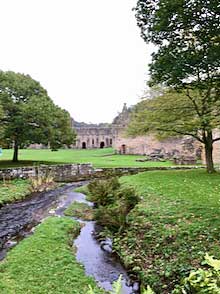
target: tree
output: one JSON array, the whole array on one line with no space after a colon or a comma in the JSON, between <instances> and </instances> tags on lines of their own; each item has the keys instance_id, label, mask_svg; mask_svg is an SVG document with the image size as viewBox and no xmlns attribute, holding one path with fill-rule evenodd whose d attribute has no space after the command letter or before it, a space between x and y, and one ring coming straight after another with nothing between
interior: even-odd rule
<instances>
[{"instance_id":1,"label":"tree","mask_svg":"<svg viewBox=\"0 0 220 294\"><path fill-rule=\"evenodd\" d=\"M50 147L54 150L55 150L65 145L68 147L70 147L74 140L76 136L76 134L71 125L71 118L68 112L64 110L59 107L56 107L56 109L54 117L53 126L51 134L50 143Z\"/></svg>"},{"instance_id":2,"label":"tree","mask_svg":"<svg viewBox=\"0 0 220 294\"><path fill-rule=\"evenodd\" d=\"M197 127L198 133L192 135L204 144L206 156L207 169L210 173L214 171L212 155L213 143L220 139L213 136L213 130L220 125L218 117L220 104L220 52L219 48L220 40L220 26L219 17L220 5L218 0L194 0L190 1L182 0L138 0L136 8L136 15L139 27L141 28L141 34L146 42L151 42L157 45L158 49L152 56L152 62L150 65L150 72L151 76L150 85L155 85L162 84L171 88L178 93L181 93L179 97L184 97L184 104L187 100L187 108L191 107L195 119L198 123ZM178 98L172 106L173 109L180 108L177 103L182 103L182 100ZM182 112L184 121L188 116L188 112ZM167 99L168 95L163 95L164 99ZM187 128L184 133L189 133Z\"/></svg>"},{"instance_id":3,"label":"tree","mask_svg":"<svg viewBox=\"0 0 220 294\"><path fill-rule=\"evenodd\" d=\"M19 147L33 143L37 143L48 144L53 138L53 134L58 131L59 127L55 128L54 129L58 108L48 96L46 91L40 84L40 83L34 80L28 75L17 73L0 71L0 102L2 105L4 113L3 123L4 131L4 138L13 144L14 150L13 161L18 161L18 151ZM68 126L68 131L72 136L72 142L74 142L75 135L73 131L71 132L71 125ZM66 111L59 109L59 112L64 114L67 119ZM67 124L63 129L67 128ZM61 140L63 144L65 140Z\"/></svg>"},{"instance_id":4,"label":"tree","mask_svg":"<svg viewBox=\"0 0 220 294\"><path fill-rule=\"evenodd\" d=\"M3 135L3 122L4 114L3 109L1 103L0 105L0 149L2 147L1 144L2 139Z\"/></svg>"}]
</instances>

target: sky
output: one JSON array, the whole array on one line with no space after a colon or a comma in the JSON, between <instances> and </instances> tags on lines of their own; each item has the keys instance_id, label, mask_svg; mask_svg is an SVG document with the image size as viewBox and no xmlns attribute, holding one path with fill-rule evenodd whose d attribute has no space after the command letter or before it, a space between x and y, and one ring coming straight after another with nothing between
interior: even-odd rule
<instances>
[{"instance_id":1,"label":"sky","mask_svg":"<svg viewBox=\"0 0 220 294\"><path fill-rule=\"evenodd\" d=\"M0 69L4 71L8 70L28 74L41 83L55 103L69 111L74 120L90 123L111 122L122 108L124 103L128 105L134 105L139 101L148 81L148 65L151 59L151 54L154 49L152 45L147 45L140 36L140 31L136 24L133 8L137 0L36 0L0 0L0 19L1 35L0 58Z\"/></svg>"}]
</instances>

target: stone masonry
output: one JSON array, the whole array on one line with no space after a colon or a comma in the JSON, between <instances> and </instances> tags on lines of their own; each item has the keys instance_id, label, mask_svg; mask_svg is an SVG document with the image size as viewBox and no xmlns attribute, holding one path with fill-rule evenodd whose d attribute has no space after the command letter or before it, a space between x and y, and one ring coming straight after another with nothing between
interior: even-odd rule
<instances>
[{"instance_id":1,"label":"stone masonry","mask_svg":"<svg viewBox=\"0 0 220 294\"><path fill-rule=\"evenodd\" d=\"M91 164L87 163L89 164L73 164L53 165L49 166L47 165L43 165L30 167L8 168L4 169L0 169L0 180L4 179L7 180L15 179L20 178L25 179L29 178L33 178L37 176L44 176L48 175L54 178L55 181L60 182L65 182L78 181L85 178L88 178L88 176L92 175L94 171L94 169Z\"/></svg>"},{"instance_id":2,"label":"stone masonry","mask_svg":"<svg viewBox=\"0 0 220 294\"><path fill-rule=\"evenodd\" d=\"M73 122L73 126L76 130L77 134L77 139L75 148L80 149L87 149L98 148L113 147L118 154L135 154L146 155L157 154L162 157L167 159L171 159L174 157L188 157L201 158L201 146L190 137L172 138L164 140L158 140L154 135L138 136L134 138L126 137L125 132L124 132L129 122L132 108L127 108L126 104L124 104L122 112L117 115L111 124L103 124L97 125Z\"/></svg>"}]
</instances>

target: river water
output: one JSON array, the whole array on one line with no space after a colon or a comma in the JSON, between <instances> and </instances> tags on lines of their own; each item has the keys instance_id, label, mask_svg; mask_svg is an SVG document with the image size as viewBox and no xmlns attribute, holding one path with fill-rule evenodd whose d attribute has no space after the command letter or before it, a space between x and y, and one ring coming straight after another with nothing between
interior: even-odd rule
<instances>
[{"instance_id":1,"label":"river water","mask_svg":"<svg viewBox=\"0 0 220 294\"><path fill-rule=\"evenodd\" d=\"M34 229L30 229L49 215L53 215L62 216L65 209L74 201L86 203L91 206L94 205L90 202L88 202L83 194L74 192L73 189L83 184L77 183L60 188L55 191L37 194L33 197L17 203L7 205L0 209L0 243L1 247L0 254L0 259L4 258L10 245L14 242L5 240L13 237L15 241L24 236L30 234ZM113 254L102 249L99 242L95 237L96 225L94 221L84 221L77 219L79 221L83 224L81 231L77 239L73 241L77 249L76 257L78 261L84 265L86 274L93 276L99 285L106 290L112 290L112 283L117 280L120 275L122 275L122 294L131 294L138 293L137 284L132 284L125 270L117 258Z\"/></svg>"}]
</instances>

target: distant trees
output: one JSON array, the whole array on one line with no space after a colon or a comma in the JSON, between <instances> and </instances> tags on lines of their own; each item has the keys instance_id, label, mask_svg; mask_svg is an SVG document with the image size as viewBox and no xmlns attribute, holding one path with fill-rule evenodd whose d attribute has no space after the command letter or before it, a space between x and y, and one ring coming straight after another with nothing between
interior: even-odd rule
<instances>
[{"instance_id":1,"label":"distant trees","mask_svg":"<svg viewBox=\"0 0 220 294\"><path fill-rule=\"evenodd\" d=\"M167 110L167 129L170 129L173 123L172 131L182 115L182 118L186 127L184 133L186 133L189 126L193 131L193 136L203 143L205 147L206 155L207 168L209 172L214 171L212 156L213 143L219 139L213 136L213 130L220 125L219 117L220 99L220 52L219 48L220 42L220 31L219 12L220 8L218 0L210 0L206 1L200 0L190 1L174 0L138 0L136 8L136 15L138 24L141 29L142 36L145 41L154 43L158 48L157 52L153 53L150 68L150 72L151 76L150 85L156 85L160 84L171 89L172 96L173 97L175 91L177 99L171 98L171 95L165 95L157 99L157 106ZM171 119L176 116L177 121ZM170 109L166 109L169 104ZM184 130L183 124L181 130ZM159 113L158 107L156 112ZM170 116L168 120L168 112Z\"/></svg>"},{"instance_id":2,"label":"distant trees","mask_svg":"<svg viewBox=\"0 0 220 294\"><path fill-rule=\"evenodd\" d=\"M13 145L14 149L13 161L18 161L18 149L22 146L34 143L50 144L51 146L62 147L64 144L69 145L74 142L75 134L71 126L71 119L69 113L55 105L48 95L45 89L40 84L40 83L34 80L28 75L17 73L0 71L0 105L2 105L3 113L3 117L1 118L1 124L3 127L3 132L2 136L4 140Z\"/></svg>"}]
</instances>

